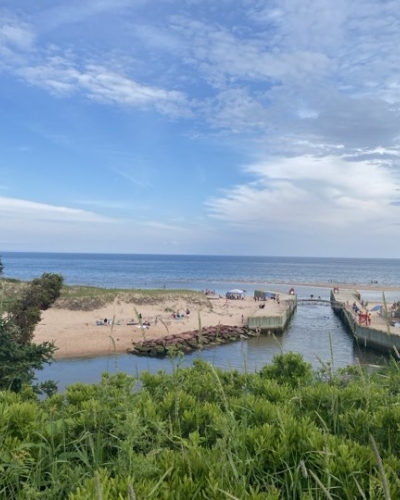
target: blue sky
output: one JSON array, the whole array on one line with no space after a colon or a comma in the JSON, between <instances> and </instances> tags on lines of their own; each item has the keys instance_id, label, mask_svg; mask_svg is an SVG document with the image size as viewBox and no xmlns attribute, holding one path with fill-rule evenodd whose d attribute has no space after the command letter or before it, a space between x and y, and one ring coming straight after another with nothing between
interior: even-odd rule
<instances>
[{"instance_id":1,"label":"blue sky","mask_svg":"<svg viewBox=\"0 0 400 500\"><path fill-rule=\"evenodd\" d=\"M266 1L252 0L42 0L4 0L0 8L0 251L31 251L373 257L400 257L400 50L400 9L395 1L294 0Z\"/></svg>"}]
</instances>

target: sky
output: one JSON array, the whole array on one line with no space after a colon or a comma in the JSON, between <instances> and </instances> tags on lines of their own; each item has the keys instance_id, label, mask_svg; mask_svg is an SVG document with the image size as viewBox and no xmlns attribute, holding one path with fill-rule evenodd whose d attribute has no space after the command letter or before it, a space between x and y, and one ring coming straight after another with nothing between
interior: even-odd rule
<instances>
[{"instance_id":1,"label":"sky","mask_svg":"<svg viewBox=\"0 0 400 500\"><path fill-rule=\"evenodd\" d=\"M399 258L400 254L400 10L396 1L374 0L318 0L86 0L2 0L0 12L0 251L78 252Z\"/></svg>"}]
</instances>

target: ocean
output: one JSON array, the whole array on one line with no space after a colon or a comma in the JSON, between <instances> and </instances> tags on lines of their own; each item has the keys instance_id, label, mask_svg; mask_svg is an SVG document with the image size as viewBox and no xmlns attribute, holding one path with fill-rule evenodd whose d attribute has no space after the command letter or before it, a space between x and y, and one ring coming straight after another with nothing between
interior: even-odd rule
<instances>
[{"instance_id":1,"label":"ocean","mask_svg":"<svg viewBox=\"0 0 400 500\"><path fill-rule=\"evenodd\" d=\"M213 256L181 255L142 255L96 254L16 253L4 252L1 255L4 266L5 276L28 280L45 272L55 272L63 275L67 284L77 284L116 288L186 288L197 290L212 288L223 290L232 285L253 288L258 285L278 283L302 283L311 285L321 283L343 283L358 287L374 282L384 285L400 285L400 259L357 259L335 258Z\"/></svg>"},{"instance_id":2,"label":"ocean","mask_svg":"<svg viewBox=\"0 0 400 500\"><path fill-rule=\"evenodd\" d=\"M45 272L54 272L62 274L69 285L87 285L114 288L175 288L195 290L213 289L220 295L233 288L241 288L251 295L256 288L267 288L283 292L288 290L287 283L303 283L294 287L299 298L307 297L311 294L328 299L330 288L316 288L317 284L345 283L362 291L364 286L372 282L381 286L400 286L400 259L346 259L330 258L205 256L156 255L64 254L38 253L18 253L2 252L1 257L6 277L29 280ZM285 333L277 338L265 336L233 344L207 349L186 357L178 363L187 367L198 357L224 369L256 370L272 360L275 353L291 351L298 352L317 369L322 368L324 363L338 368L353 364L381 364L386 362L386 357L357 345L329 306L304 305L299 306ZM178 360L138 358L131 355L120 355L58 361L37 374L38 381L52 379L58 381L60 390L75 382L98 382L102 372L124 371L136 376L143 371L173 370ZM361 293L368 300L381 300L382 292L368 290ZM400 292L385 292L387 301L400 300Z\"/></svg>"}]
</instances>

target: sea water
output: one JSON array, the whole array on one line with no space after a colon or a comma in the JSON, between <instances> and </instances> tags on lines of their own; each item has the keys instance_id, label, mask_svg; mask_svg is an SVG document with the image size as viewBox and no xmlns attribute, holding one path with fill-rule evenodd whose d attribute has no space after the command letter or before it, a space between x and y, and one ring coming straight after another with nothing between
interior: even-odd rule
<instances>
[{"instance_id":1,"label":"sea water","mask_svg":"<svg viewBox=\"0 0 400 500\"><path fill-rule=\"evenodd\" d=\"M54 254L32 253L13 253L3 252L2 259L6 276L26 280L32 279L44 272L55 272L63 275L66 283L117 288L182 288L194 290L212 289L219 293L223 293L232 288L241 288L251 295L255 289L268 287L281 292L287 291L288 286L281 283L305 283L309 286L295 286L299 299L312 295L329 300L329 288L315 287L319 283L345 283L361 290L363 286L377 281L381 285L400 285L400 260L388 259L349 259L203 256L153 255ZM186 356L181 360L138 358L131 355L108 356L58 361L37 374L39 380L52 379L58 381L61 390L67 385L76 381L97 382L103 371L113 372L119 370L137 376L141 371L173 370L177 365L188 366L198 357L224 369L256 370L272 360L275 353L292 351L298 352L317 369L332 365L337 368L353 364L367 363L378 364L386 361L381 355L359 347L334 314L330 306L299 305L285 333L279 337L263 336L223 346L205 349ZM369 300L381 300L382 292L367 291L362 294ZM400 300L400 293L389 292L385 294L387 301Z\"/></svg>"},{"instance_id":2,"label":"sea water","mask_svg":"<svg viewBox=\"0 0 400 500\"><path fill-rule=\"evenodd\" d=\"M356 259L334 258L272 257L169 255L146 255L15 253L3 252L2 259L6 276L27 280L37 276L44 272L55 272L63 275L67 284L80 284L104 287L129 288L162 288L160 287L199 289L212 288L225 289L232 284L240 285L290 282L311 284L324 283L344 283L357 286L374 282L384 285L400 285L400 259Z\"/></svg>"}]
</instances>

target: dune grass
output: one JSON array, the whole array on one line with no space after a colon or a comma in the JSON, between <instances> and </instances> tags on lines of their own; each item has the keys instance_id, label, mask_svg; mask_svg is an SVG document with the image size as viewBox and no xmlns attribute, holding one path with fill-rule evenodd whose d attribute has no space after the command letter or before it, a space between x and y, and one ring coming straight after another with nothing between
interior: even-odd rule
<instances>
[{"instance_id":1,"label":"dune grass","mask_svg":"<svg viewBox=\"0 0 400 500\"><path fill-rule=\"evenodd\" d=\"M53 307L74 310L94 310L105 306L117 300L129 303L142 304L161 303L170 300L176 300L181 298L194 304L210 306L210 302L206 296L201 292L197 292L192 290L178 289L127 289L107 288L87 286L80 286L76 285L72 286L64 285L60 297L56 302ZM14 300L19 296L21 291L27 284L26 282L4 278L0 279L1 303L5 306Z\"/></svg>"}]
</instances>

